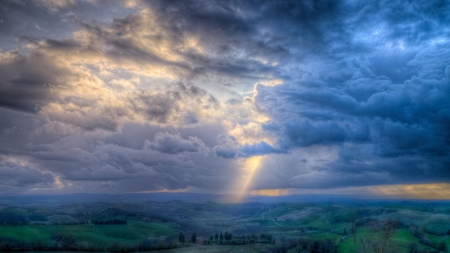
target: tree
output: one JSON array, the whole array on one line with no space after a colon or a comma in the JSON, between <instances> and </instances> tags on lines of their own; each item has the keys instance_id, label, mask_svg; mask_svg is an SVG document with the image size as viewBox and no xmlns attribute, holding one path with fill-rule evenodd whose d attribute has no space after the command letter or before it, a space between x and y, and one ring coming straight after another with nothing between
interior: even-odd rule
<instances>
[{"instance_id":1,"label":"tree","mask_svg":"<svg viewBox=\"0 0 450 253\"><path fill-rule=\"evenodd\" d=\"M192 243L196 243L196 234L194 233L191 238Z\"/></svg>"},{"instance_id":2,"label":"tree","mask_svg":"<svg viewBox=\"0 0 450 253\"><path fill-rule=\"evenodd\" d=\"M222 240L223 242L224 237L223 239L223 235L221 231L219 238L221 242Z\"/></svg>"},{"instance_id":3,"label":"tree","mask_svg":"<svg viewBox=\"0 0 450 253\"><path fill-rule=\"evenodd\" d=\"M215 233L214 239L217 241L219 237L218 234L219 233Z\"/></svg>"},{"instance_id":4,"label":"tree","mask_svg":"<svg viewBox=\"0 0 450 253\"><path fill-rule=\"evenodd\" d=\"M224 239L227 241L231 240L232 238L232 234L227 232L227 230L224 235Z\"/></svg>"},{"instance_id":5,"label":"tree","mask_svg":"<svg viewBox=\"0 0 450 253\"><path fill-rule=\"evenodd\" d=\"M72 235L66 235L58 234L56 235L52 235L51 238L53 240L56 242L64 249L74 248L76 246L76 242Z\"/></svg>"},{"instance_id":6,"label":"tree","mask_svg":"<svg viewBox=\"0 0 450 253\"><path fill-rule=\"evenodd\" d=\"M185 237L183 233L181 231L179 237L179 242L182 243L186 242L185 241Z\"/></svg>"},{"instance_id":7,"label":"tree","mask_svg":"<svg viewBox=\"0 0 450 253\"><path fill-rule=\"evenodd\" d=\"M356 237L356 233L353 233L354 241L360 252L365 253L385 253L398 252L399 250L397 246L391 242L391 238L395 235L396 231L397 224L391 220L386 222L379 222L375 223L372 227L372 233L368 236L364 236Z\"/></svg>"},{"instance_id":8,"label":"tree","mask_svg":"<svg viewBox=\"0 0 450 253\"><path fill-rule=\"evenodd\" d=\"M447 252L447 244L444 242L442 241L438 243L437 244L435 248L443 252Z\"/></svg>"}]
</instances>

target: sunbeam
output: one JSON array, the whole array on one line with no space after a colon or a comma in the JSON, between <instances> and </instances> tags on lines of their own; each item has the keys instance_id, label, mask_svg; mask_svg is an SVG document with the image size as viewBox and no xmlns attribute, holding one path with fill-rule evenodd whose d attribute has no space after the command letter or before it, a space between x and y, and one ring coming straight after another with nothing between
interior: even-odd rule
<instances>
[{"instance_id":1,"label":"sunbeam","mask_svg":"<svg viewBox=\"0 0 450 253\"><path fill-rule=\"evenodd\" d=\"M261 164L262 156L256 156L246 159L243 163L243 174L236 182L232 187L231 192L233 193L231 197L227 202L242 202L249 193L249 189L251 185L253 179L257 171Z\"/></svg>"}]
</instances>

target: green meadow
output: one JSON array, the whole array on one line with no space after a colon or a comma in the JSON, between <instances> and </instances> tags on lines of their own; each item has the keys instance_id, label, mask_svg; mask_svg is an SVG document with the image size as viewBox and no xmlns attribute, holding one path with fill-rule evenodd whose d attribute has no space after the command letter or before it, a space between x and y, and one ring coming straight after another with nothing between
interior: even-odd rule
<instances>
[{"instance_id":1,"label":"green meadow","mask_svg":"<svg viewBox=\"0 0 450 253\"><path fill-rule=\"evenodd\" d=\"M80 245L93 246L103 248L118 244L127 247L131 247L143 239L150 237L158 237L171 235L175 235L177 232L170 228L170 224L164 223L148 223L140 221L130 221L125 225L95 225L91 224L73 225L33 225L11 226L0 226L0 235L4 237L9 237L23 240L27 242L52 242L51 237L58 234L65 235L71 235Z\"/></svg>"}]
</instances>

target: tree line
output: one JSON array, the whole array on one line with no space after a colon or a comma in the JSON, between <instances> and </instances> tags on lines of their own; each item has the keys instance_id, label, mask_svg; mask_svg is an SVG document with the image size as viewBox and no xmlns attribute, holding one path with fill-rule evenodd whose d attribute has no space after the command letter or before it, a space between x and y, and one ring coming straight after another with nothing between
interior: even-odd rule
<instances>
[{"instance_id":1,"label":"tree line","mask_svg":"<svg viewBox=\"0 0 450 253\"><path fill-rule=\"evenodd\" d=\"M114 218L116 219L99 220L91 220L92 224L99 225L126 225L128 220L122 219Z\"/></svg>"},{"instance_id":2,"label":"tree line","mask_svg":"<svg viewBox=\"0 0 450 253\"><path fill-rule=\"evenodd\" d=\"M412 224L409 228L409 232L415 237L418 239L420 244L434 248L438 252L447 252L447 245L444 241L438 242L432 242L427 235L424 229L413 225ZM426 252L420 248L416 243L410 243L408 246L408 252L411 253L421 253Z\"/></svg>"},{"instance_id":3,"label":"tree line","mask_svg":"<svg viewBox=\"0 0 450 253\"><path fill-rule=\"evenodd\" d=\"M185 233L184 235L181 231L178 238L178 241L183 244L186 242L186 238ZM197 237L195 233L194 232L191 236L189 241L187 242L197 243Z\"/></svg>"},{"instance_id":4,"label":"tree line","mask_svg":"<svg viewBox=\"0 0 450 253\"><path fill-rule=\"evenodd\" d=\"M284 253L288 252L293 253L337 253L337 247L332 241L328 240L315 240L304 238L292 238L286 237L288 238L282 238L277 242L275 246L269 248L264 251L266 253Z\"/></svg>"},{"instance_id":5,"label":"tree line","mask_svg":"<svg viewBox=\"0 0 450 253\"><path fill-rule=\"evenodd\" d=\"M91 244L81 243L76 240L75 237L69 234L55 234L51 236L51 240L31 242L28 242L24 240L2 236L0 236L0 252L15 251L55 251L59 250L70 251L93 251L126 252L159 250L176 248L181 246L173 235L161 238L148 238L144 239L132 246L125 246L119 243L113 244L106 247L101 247L95 244Z\"/></svg>"}]
</instances>

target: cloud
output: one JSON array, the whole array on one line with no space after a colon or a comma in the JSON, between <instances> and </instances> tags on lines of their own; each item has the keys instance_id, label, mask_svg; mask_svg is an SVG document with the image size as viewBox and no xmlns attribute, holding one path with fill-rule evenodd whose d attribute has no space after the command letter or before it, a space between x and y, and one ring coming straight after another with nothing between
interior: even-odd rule
<instances>
[{"instance_id":1,"label":"cloud","mask_svg":"<svg viewBox=\"0 0 450 253\"><path fill-rule=\"evenodd\" d=\"M218 156L224 158L234 158L238 157L239 153L240 146L237 141L235 137L228 135L219 135L217 138L219 145L215 146L213 149L217 157Z\"/></svg>"},{"instance_id":2,"label":"cloud","mask_svg":"<svg viewBox=\"0 0 450 253\"><path fill-rule=\"evenodd\" d=\"M168 123L168 117L176 113L177 110L179 110L178 105L174 100L170 100L166 95L160 94L153 94L146 92L142 92L134 94L130 98L130 102L134 110L138 114L142 114L147 119L162 123Z\"/></svg>"},{"instance_id":3,"label":"cloud","mask_svg":"<svg viewBox=\"0 0 450 253\"><path fill-rule=\"evenodd\" d=\"M319 122L312 124L306 120L300 121L294 120L290 120L285 122L283 126L283 135L287 138L286 142L288 142L284 146L288 145L293 146L308 146L316 144L323 144L340 143L346 141L347 134L345 130L334 122Z\"/></svg>"},{"instance_id":4,"label":"cloud","mask_svg":"<svg viewBox=\"0 0 450 253\"><path fill-rule=\"evenodd\" d=\"M304 188L314 189L372 185L434 183L448 179L450 136L448 129L450 118L450 52L447 45L449 40L449 5L440 1L382 1L375 4L362 1L312 1L248 1L130 1L125 3L107 2L38 1L28 6L9 1L1 7L0 43L0 154L5 157L20 157L22 164L2 161L5 178L4 185L27 185L52 189L58 183L63 191L105 192L105 184L115 191L140 191L164 189L192 189L222 192L242 175L243 160L256 155L260 161L251 185L256 189ZM34 182L26 174L37 177ZM116 8L124 5L131 8Z\"/></svg>"},{"instance_id":5,"label":"cloud","mask_svg":"<svg viewBox=\"0 0 450 253\"><path fill-rule=\"evenodd\" d=\"M0 72L2 79L0 82L0 106L10 108L31 112L36 112L50 97L50 93L57 88L59 84L57 80L58 76L65 73L70 72L54 63L48 56L37 53L28 57L22 56L16 51L9 51L11 52L1 53Z\"/></svg>"},{"instance_id":6,"label":"cloud","mask_svg":"<svg viewBox=\"0 0 450 253\"><path fill-rule=\"evenodd\" d=\"M35 0L35 4L36 3L39 5L45 6L47 8L51 11L54 12L65 9L69 7L73 7L77 5L76 4L74 0Z\"/></svg>"},{"instance_id":7,"label":"cloud","mask_svg":"<svg viewBox=\"0 0 450 253\"><path fill-rule=\"evenodd\" d=\"M0 172L2 176L0 180L0 185L4 186L8 186L30 188L35 188L52 187L54 180L52 174L48 173L43 173L37 169L31 168L28 166L4 156L0 156Z\"/></svg>"},{"instance_id":8,"label":"cloud","mask_svg":"<svg viewBox=\"0 0 450 253\"><path fill-rule=\"evenodd\" d=\"M433 62L447 59L448 51L439 45L428 49L424 49L404 64L412 67L420 60L422 64L402 83L397 83L383 76L378 79L368 76L364 79L365 90L370 91L366 98L355 96L353 92L354 84L361 81L361 76L348 80L338 89L328 81L315 86L309 83L285 84L271 88L258 86L257 104L269 114L272 120L265 123L263 129L278 134L278 145L292 151L298 147L329 146L338 146L340 150L337 158L325 165L310 167L311 173L296 176L298 183L292 182L293 187L340 187L348 185L367 185L405 183L430 183L448 179L445 169L449 164L448 150L450 142L446 129L449 104L444 98L449 95L449 80L445 73L448 60L435 65Z\"/></svg>"},{"instance_id":9,"label":"cloud","mask_svg":"<svg viewBox=\"0 0 450 253\"><path fill-rule=\"evenodd\" d=\"M218 144L213 149L216 156L228 159L242 157L248 157L265 155L267 154L280 153L284 152L273 147L267 143L263 141L251 144L247 143L241 145L234 136L228 135L219 135L217 138Z\"/></svg>"},{"instance_id":10,"label":"cloud","mask_svg":"<svg viewBox=\"0 0 450 253\"><path fill-rule=\"evenodd\" d=\"M160 132L155 135L154 142L151 142L147 140L145 144L145 148L157 150L163 153L176 154L186 152L196 152L207 153L210 149L197 137L190 136L186 139L183 139L180 134L174 133L164 132Z\"/></svg>"},{"instance_id":11,"label":"cloud","mask_svg":"<svg viewBox=\"0 0 450 253\"><path fill-rule=\"evenodd\" d=\"M263 141L260 142L252 145L246 144L242 147L241 152L242 152L242 156L247 157L264 155L269 154L278 153L282 153L282 151L278 150L267 143Z\"/></svg>"}]
</instances>

